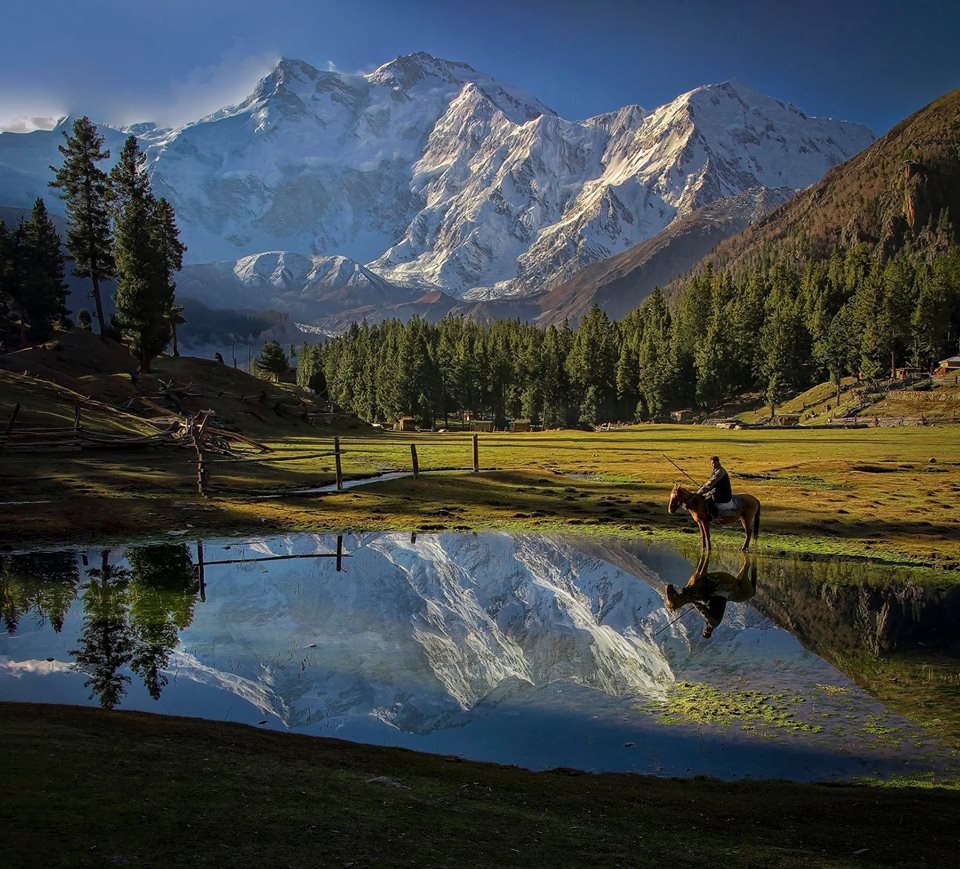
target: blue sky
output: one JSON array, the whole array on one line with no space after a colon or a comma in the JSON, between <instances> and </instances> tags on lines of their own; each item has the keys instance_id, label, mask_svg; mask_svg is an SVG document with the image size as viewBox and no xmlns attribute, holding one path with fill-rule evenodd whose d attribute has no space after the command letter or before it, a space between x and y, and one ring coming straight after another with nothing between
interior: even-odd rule
<instances>
[{"instance_id":1,"label":"blue sky","mask_svg":"<svg viewBox=\"0 0 960 869\"><path fill-rule=\"evenodd\" d=\"M148 120L181 124L243 97L281 55L348 72L366 72L396 56L420 50L463 62L536 95L566 118L582 118L635 102L651 109L700 84L737 79L770 96L792 102L809 114L862 122L879 134L936 97L960 85L960 0L914 0L910 2L843 0L742 0L635 2L607 0L484 0L168 0L23 0L6 5L0 35L0 129L27 129L39 118L85 113L101 124Z\"/></svg>"}]
</instances>

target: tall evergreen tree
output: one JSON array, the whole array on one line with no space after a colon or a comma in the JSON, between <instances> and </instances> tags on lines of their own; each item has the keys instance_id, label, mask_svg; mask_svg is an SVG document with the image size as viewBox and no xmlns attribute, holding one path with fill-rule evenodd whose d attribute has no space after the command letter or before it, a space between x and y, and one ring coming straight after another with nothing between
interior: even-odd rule
<instances>
[{"instance_id":1,"label":"tall evergreen tree","mask_svg":"<svg viewBox=\"0 0 960 869\"><path fill-rule=\"evenodd\" d=\"M804 326L801 306L788 269L777 267L772 274L772 291L767 303L767 314L760 338L761 350L761 370L766 386L766 398L773 417L777 407L791 391L795 391L803 385L805 364L809 357L809 334Z\"/></svg>"},{"instance_id":2,"label":"tall evergreen tree","mask_svg":"<svg viewBox=\"0 0 960 869\"><path fill-rule=\"evenodd\" d=\"M72 134L62 131L67 144L58 147L65 160L60 168L50 167L56 174L50 186L61 191L60 195L66 202L69 223L67 245L74 260L73 273L79 277L90 277L92 285L100 336L105 339L108 331L101 296L100 281L114 277L115 269L108 202L109 192L109 178L96 164L110 157L110 151L103 148L104 141L89 118L81 117L74 122Z\"/></svg>"},{"instance_id":3,"label":"tall evergreen tree","mask_svg":"<svg viewBox=\"0 0 960 869\"><path fill-rule=\"evenodd\" d=\"M177 327L187 322L183 316L184 307L175 303L175 282L174 275L182 269L183 255L187 248L181 241L173 207L166 198L160 198L156 202L152 215L151 228L154 244L165 274L170 303L167 313L167 317L173 342L173 356L179 356L177 333Z\"/></svg>"},{"instance_id":4,"label":"tall evergreen tree","mask_svg":"<svg viewBox=\"0 0 960 869\"><path fill-rule=\"evenodd\" d=\"M165 257L158 228L163 222L157 218L157 203L152 193L145 168L146 159L135 137L131 135L126 141L118 163L111 172L115 218L115 237L114 254L118 282L115 296L117 320L123 332L130 340L142 372L149 371L151 360L164 350L171 337L170 315L175 307L170 262L175 255L168 251Z\"/></svg>"},{"instance_id":5,"label":"tall evergreen tree","mask_svg":"<svg viewBox=\"0 0 960 869\"><path fill-rule=\"evenodd\" d=\"M19 288L19 300L21 309L26 316L35 337L42 338L48 334L52 323L60 321L67 315L65 300L69 286L64 282L65 260L61 247L61 240L41 198L37 198L30 219L24 224L22 257L23 261L21 282Z\"/></svg>"},{"instance_id":6,"label":"tall evergreen tree","mask_svg":"<svg viewBox=\"0 0 960 869\"><path fill-rule=\"evenodd\" d=\"M859 347L855 330L854 317L849 305L845 305L837 312L824 333L814 346L814 354L817 361L829 375L837 390L837 404L841 399L842 378L847 372L856 373L859 357Z\"/></svg>"},{"instance_id":7,"label":"tall evergreen tree","mask_svg":"<svg viewBox=\"0 0 960 869\"><path fill-rule=\"evenodd\" d=\"M12 315L12 311L15 301L12 290L12 281L13 249L14 237L4 222L0 220L0 328L6 330Z\"/></svg>"},{"instance_id":8,"label":"tall evergreen tree","mask_svg":"<svg viewBox=\"0 0 960 869\"><path fill-rule=\"evenodd\" d=\"M5 223L0 222L0 312L4 329L9 328L19 318L21 325L21 341L25 336L24 320L26 316L22 310L22 288L24 280L25 223L22 216L14 229L8 229Z\"/></svg>"},{"instance_id":9,"label":"tall evergreen tree","mask_svg":"<svg viewBox=\"0 0 960 869\"><path fill-rule=\"evenodd\" d=\"M576 331L572 346L567 358L567 370L579 410L580 419L586 423L593 424L611 419L616 401L616 365L619 354L615 342L615 332L606 313L595 303Z\"/></svg>"},{"instance_id":10,"label":"tall evergreen tree","mask_svg":"<svg viewBox=\"0 0 960 869\"><path fill-rule=\"evenodd\" d=\"M671 345L671 316L662 292L657 287L644 304L645 324L639 351L639 389L642 395L647 414L651 419L661 415L669 402L673 375Z\"/></svg>"}]
</instances>

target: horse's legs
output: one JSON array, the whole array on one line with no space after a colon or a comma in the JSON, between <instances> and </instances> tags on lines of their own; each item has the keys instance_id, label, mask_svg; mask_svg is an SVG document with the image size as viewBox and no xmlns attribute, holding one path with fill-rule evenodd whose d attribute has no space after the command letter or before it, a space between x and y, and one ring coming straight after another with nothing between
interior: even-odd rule
<instances>
[{"instance_id":1,"label":"horse's legs","mask_svg":"<svg viewBox=\"0 0 960 869\"><path fill-rule=\"evenodd\" d=\"M745 533L745 541L741 549L742 552L749 552L749 548L751 537L750 523L745 512L741 517L741 523Z\"/></svg>"},{"instance_id":2,"label":"horse's legs","mask_svg":"<svg viewBox=\"0 0 960 869\"><path fill-rule=\"evenodd\" d=\"M702 542L702 548L704 548L708 551L711 551L712 547L711 537L709 525L709 521L698 520L701 528Z\"/></svg>"}]
</instances>

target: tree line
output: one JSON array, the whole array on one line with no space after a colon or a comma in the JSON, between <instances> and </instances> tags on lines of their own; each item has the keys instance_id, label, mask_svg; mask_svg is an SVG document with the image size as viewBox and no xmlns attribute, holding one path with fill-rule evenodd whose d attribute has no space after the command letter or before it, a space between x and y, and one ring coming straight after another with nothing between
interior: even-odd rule
<instances>
[{"instance_id":1,"label":"tree line","mask_svg":"<svg viewBox=\"0 0 960 869\"><path fill-rule=\"evenodd\" d=\"M300 353L297 382L327 395L333 404L374 422L411 414L425 428L469 410L504 426L508 418L525 418L547 427L655 419L678 407L713 409L744 393L764 394L772 414L787 397L828 379L839 385L844 376L893 377L898 366L909 363L927 371L941 356L956 352L960 326L960 254L949 219L945 213L929 229L924 247L906 247L886 258L864 243L834 250L828 260L805 264L759 259L737 273L713 270L709 265L683 282L671 301L659 288L621 321L613 321L596 305L574 330L564 323L543 328L513 320L478 323L451 317L432 325L417 317L406 323L354 324L348 332L323 344L304 345Z\"/></svg>"},{"instance_id":2,"label":"tree line","mask_svg":"<svg viewBox=\"0 0 960 869\"><path fill-rule=\"evenodd\" d=\"M176 353L176 326L183 323L182 308L176 304L174 274L181 269L185 246L181 243L173 206L165 199L154 196L146 169L146 158L135 136L129 136L113 169L108 174L97 165L111 156L94 124L86 116L76 120L59 149L64 159L50 184L65 202L68 222L67 248L73 261L73 275L90 279L100 337L127 338L143 372L149 370L150 361L173 340ZM37 199L30 217L12 230L0 221L0 313L7 325L17 319L36 341L46 338L56 325L67 326L65 263L61 239L41 197ZM115 313L108 324L104 311L101 283L116 279ZM77 314L81 326L89 327L91 316L84 309Z\"/></svg>"}]
</instances>

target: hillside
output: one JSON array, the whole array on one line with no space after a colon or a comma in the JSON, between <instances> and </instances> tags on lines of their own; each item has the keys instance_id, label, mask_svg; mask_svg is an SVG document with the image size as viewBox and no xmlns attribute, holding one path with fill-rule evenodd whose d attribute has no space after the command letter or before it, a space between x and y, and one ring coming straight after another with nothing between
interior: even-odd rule
<instances>
[{"instance_id":1,"label":"hillside","mask_svg":"<svg viewBox=\"0 0 960 869\"><path fill-rule=\"evenodd\" d=\"M836 243L846 247L863 241L889 252L900 248L906 239L923 242L923 228L946 208L956 222L960 214L960 88L949 93L910 116L861 153L827 173L822 180L741 233L721 243L709 256L714 268L733 269L760 256L806 260L828 258Z\"/></svg>"},{"instance_id":2,"label":"hillside","mask_svg":"<svg viewBox=\"0 0 960 869\"><path fill-rule=\"evenodd\" d=\"M112 341L103 342L91 333L76 330L56 333L55 340L42 345L0 355L0 420L8 420L15 404L21 403L18 424L72 425L75 403L83 405L83 427L109 431L144 432L143 420L211 410L218 425L257 438L320 434L306 417L328 409L313 396L293 385L268 383L229 365L191 357L162 357L154 361L151 374L143 375L135 383L130 374L136 371L136 362L125 347Z\"/></svg>"},{"instance_id":3,"label":"hillside","mask_svg":"<svg viewBox=\"0 0 960 869\"><path fill-rule=\"evenodd\" d=\"M597 303L612 319L620 319L640 304L658 286L663 286L692 268L721 241L741 231L774 208L788 201L795 192L788 188L773 189L753 188L737 196L720 200L696 211L675 222L656 236L613 257L587 266L536 301L542 312L536 319L541 324L561 323L565 318L574 325Z\"/></svg>"},{"instance_id":4,"label":"hillside","mask_svg":"<svg viewBox=\"0 0 960 869\"><path fill-rule=\"evenodd\" d=\"M960 384L948 378L935 378L929 381L924 380L912 387L897 383L893 389L887 384L877 383L870 387L847 376L843 381L839 404L836 386L831 382L820 383L784 402L778 408L778 413L800 415L802 425L820 425L846 419L856 418L868 424L895 425L941 424L960 420ZM757 399L748 410L737 409L736 416L747 423L765 422L769 420L769 408L762 399Z\"/></svg>"}]
</instances>

